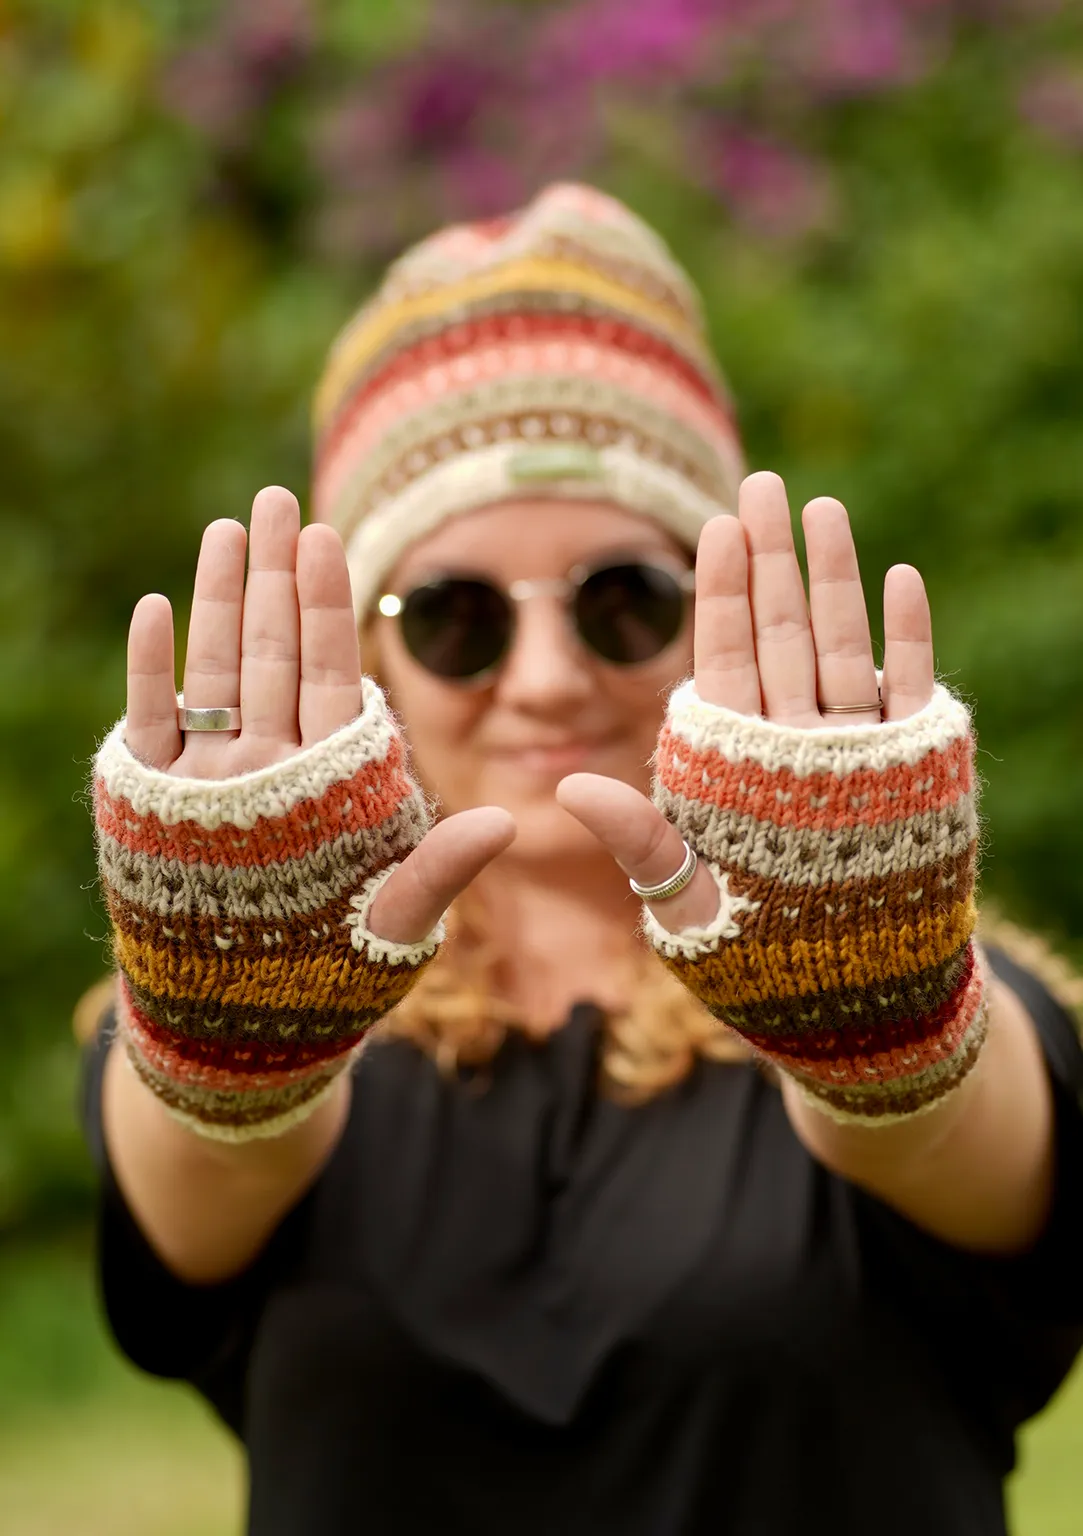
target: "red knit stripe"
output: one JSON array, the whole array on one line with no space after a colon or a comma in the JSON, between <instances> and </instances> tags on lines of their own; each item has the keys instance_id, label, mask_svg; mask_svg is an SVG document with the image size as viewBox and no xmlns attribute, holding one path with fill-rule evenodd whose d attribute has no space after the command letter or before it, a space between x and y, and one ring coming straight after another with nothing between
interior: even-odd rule
<instances>
[{"instance_id":1,"label":"red knit stripe","mask_svg":"<svg viewBox=\"0 0 1083 1536\"><path fill-rule=\"evenodd\" d=\"M784 1037L747 1035L750 1044L792 1071L831 1086L868 1086L877 1081L895 1081L918 1074L956 1054L982 1006L984 988L970 952L967 971L952 996L930 1015L920 1018L829 1032L821 1036L805 1035Z\"/></svg>"},{"instance_id":2,"label":"red knit stripe","mask_svg":"<svg viewBox=\"0 0 1083 1536\"><path fill-rule=\"evenodd\" d=\"M676 375L707 404L717 411L720 423L731 437L736 433L734 418L709 380L669 343L626 320L606 317L514 312L483 316L454 324L393 354L386 364L346 397L318 445L316 453L316 476L334 455L342 438L349 434L357 418L380 391L485 344L499 341L580 340L612 346L652 362Z\"/></svg>"},{"instance_id":3,"label":"red knit stripe","mask_svg":"<svg viewBox=\"0 0 1083 1536\"><path fill-rule=\"evenodd\" d=\"M663 728L656 759L657 776L668 793L725 811L751 815L774 826L825 830L892 822L924 812L944 810L972 792L973 784L969 739L961 736L945 750L933 749L916 763L893 766L883 770L859 770L841 777L828 773L799 777L790 767L772 771L749 759L734 763L715 748L696 751L667 723Z\"/></svg>"},{"instance_id":4,"label":"red knit stripe","mask_svg":"<svg viewBox=\"0 0 1083 1536\"><path fill-rule=\"evenodd\" d=\"M385 823L417 791L405 768L405 749L400 739L394 737L384 760L366 764L348 780L333 784L321 797L301 801L282 817L260 817L249 830L227 825L210 832L192 820L164 824L152 811L140 816L124 797L111 798L101 778L95 784L96 813L99 833L111 837L131 851L153 858L165 858L230 868L248 868L282 862L303 855L343 834L369 831Z\"/></svg>"},{"instance_id":5,"label":"red knit stripe","mask_svg":"<svg viewBox=\"0 0 1083 1536\"><path fill-rule=\"evenodd\" d=\"M153 1068L173 1081L219 1091L243 1093L282 1087L301 1081L349 1054L360 1037L336 1041L334 1047L290 1046L277 1050L254 1041L250 1047L235 1043L198 1041L175 1036L155 1025L135 1005L123 981L117 1005L123 1027L138 1054ZM289 1061L289 1067L274 1064Z\"/></svg>"}]
</instances>

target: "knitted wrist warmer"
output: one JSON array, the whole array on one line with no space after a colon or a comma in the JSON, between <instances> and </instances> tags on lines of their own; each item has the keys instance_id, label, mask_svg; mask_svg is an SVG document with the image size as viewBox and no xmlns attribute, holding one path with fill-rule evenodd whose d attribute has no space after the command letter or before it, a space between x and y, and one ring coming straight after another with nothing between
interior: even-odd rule
<instances>
[{"instance_id":1,"label":"knitted wrist warmer","mask_svg":"<svg viewBox=\"0 0 1083 1536\"><path fill-rule=\"evenodd\" d=\"M277 1135L309 1114L348 1063L366 1030L402 998L443 936L442 925L418 945L394 945L368 932L367 916L373 897L396 863L418 843L430 824L428 808L408 770L404 745L377 686L365 679L360 716L331 737L271 767L219 782L172 777L139 762L125 745L123 720L111 732L96 757L93 786L99 863L120 977L117 1021L135 1071L173 1113L202 1135L234 1141Z\"/></svg>"},{"instance_id":2,"label":"knitted wrist warmer","mask_svg":"<svg viewBox=\"0 0 1083 1536\"><path fill-rule=\"evenodd\" d=\"M870 726L797 730L704 703L687 683L674 692L657 751L654 800L711 869L720 890L720 911L710 927L669 935L648 911L645 931L669 967L712 1012L794 1079L811 1100L838 1120L883 1124L928 1109L961 1082L977 1058L986 1030L983 961L973 941L977 830L972 736L966 707L939 686L928 706L907 719Z\"/></svg>"}]
</instances>

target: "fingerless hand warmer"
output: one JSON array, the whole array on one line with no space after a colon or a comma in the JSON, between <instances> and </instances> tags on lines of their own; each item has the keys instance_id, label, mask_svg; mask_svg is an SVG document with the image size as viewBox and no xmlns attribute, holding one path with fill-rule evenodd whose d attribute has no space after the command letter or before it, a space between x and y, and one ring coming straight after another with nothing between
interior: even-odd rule
<instances>
[{"instance_id":1,"label":"fingerless hand warmer","mask_svg":"<svg viewBox=\"0 0 1083 1536\"><path fill-rule=\"evenodd\" d=\"M670 935L648 911L645 931L669 967L712 1012L795 1080L807 1096L838 1120L883 1124L930 1108L960 1083L976 1061L986 1031L983 962L973 940L977 831L972 737L967 709L940 686L927 706L909 718L868 727L793 729L705 703L687 683L673 694L656 756L655 802L711 869L721 894L718 918L707 928Z\"/></svg>"},{"instance_id":2,"label":"fingerless hand warmer","mask_svg":"<svg viewBox=\"0 0 1083 1536\"><path fill-rule=\"evenodd\" d=\"M276 1135L309 1114L348 1063L365 1032L405 994L442 937L442 927L417 945L394 945L374 936L366 926L370 904L395 864L419 842L431 822L425 800L408 772L404 744L376 686L365 679L361 714L347 728L274 766L221 782L172 777L138 761L125 745L123 720L109 735L95 759L94 791L99 867L113 930L114 957L120 972L118 1026L137 1074L169 1109L196 1131L225 1141Z\"/></svg>"}]
</instances>

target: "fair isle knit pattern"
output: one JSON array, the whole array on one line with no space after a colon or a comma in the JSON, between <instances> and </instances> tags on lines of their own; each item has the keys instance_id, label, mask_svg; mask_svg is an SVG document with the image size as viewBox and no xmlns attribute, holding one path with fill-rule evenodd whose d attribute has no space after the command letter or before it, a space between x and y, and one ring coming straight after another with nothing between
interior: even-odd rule
<instances>
[{"instance_id":1,"label":"fair isle knit pattern","mask_svg":"<svg viewBox=\"0 0 1083 1536\"><path fill-rule=\"evenodd\" d=\"M406 993L443 935L439 929L418 945L392 945L368 931L370 903L391 870L419 842L431 822L426 802L408 771L404 745L376 684L364 680L361 713L349 726L278 764L224 781L203 781L170 776L138 761L125 745L123 721L108 735L95 760L94 791L99 868L112 926L114 955L120 973L117 1022L136 1072L174 1114L203 1135L231 1141L278 1134L310 1113L349 1062L366 1031Z\"/></svg>"},{"instance_id":2,"label":"fair isle knit pattern","mask_svg":"<svg viewBox=\"0 0 1083 1536\"><path fill-rule=\"evenodd\" d=\"M655 802L708 864L720 891L720 913L709 929L670 935L648 912L645 930L668 966L713 1013L795 1080L806 1095L838 1120L883 1124L928 1109L959 1084L975 1063L986 1032L985 977L982 957L974 942L977 835L973 742L967 709L940 686L925 709L906 719L869 727L794 729L707 704L689 682L672 696L656 759Z\"/></svg>"},{"instance_id":3,"label":"fair isle knit pattern","mask_svg":"<svg viewBox=\"0 0 1083 1536\"><path fill-rule=\"evenodd\" d=\"M659 238L623 205L585 186L561 185L546 189L528 208L510 218L443 230L394 263L380 289L346 327L332 350L315 403L316 457L313 513L338 528L346 544L358 616L367 614L384 578L404 549L449 515L531 492L565 500L604 499L655 519L692 547L710 516L735 507L741 457L728 397L706 345L696 292Z\"/></svg>"}]
</instances>

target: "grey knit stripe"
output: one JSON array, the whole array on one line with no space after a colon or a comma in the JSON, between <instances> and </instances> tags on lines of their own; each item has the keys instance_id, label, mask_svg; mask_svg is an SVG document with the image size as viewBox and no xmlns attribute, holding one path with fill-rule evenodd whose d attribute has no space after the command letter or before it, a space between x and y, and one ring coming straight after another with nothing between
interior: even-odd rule
<instances>
[{"instance_id":1,"label":"grey knit stripe","mask_svg":"<svg viewBox=\"0 0 1083 1536\"><path fill-rule=\"evenodd\" d=\"M977 825L969 807L957 806L938 811L930 811L871 826L822 830L779 826L746 813L723 809L673 794L656 783L653 801L703 856L725 868L760 876L782 884L816 886L837 882L875 879L925 868L961 856L975 839Z\"/></svg>"},{"instance_id":2,"label":"grey knit stripe","mask_svg":"<svg viewBox=\"0 0 1083 1536\"><path fill-rule=\"evenodd\" d=\"M160 918L203 916L234 920L285 921L319 911L362 882L368 874L407 854L424 835L425 823L418 798L412 796L390 817L373 829L345 834L300 856L271 864L229 867L162 858L133 852L113 837L99 836L99 858L103 880L120 899Z\"/></svg>"}]
</instances>

